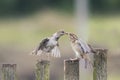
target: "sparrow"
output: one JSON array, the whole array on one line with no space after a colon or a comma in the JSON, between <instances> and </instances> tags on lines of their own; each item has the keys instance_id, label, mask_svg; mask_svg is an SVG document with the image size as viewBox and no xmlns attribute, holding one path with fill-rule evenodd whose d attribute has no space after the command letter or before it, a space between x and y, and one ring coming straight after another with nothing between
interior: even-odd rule
<instances>
[{"instance_id":1,"label":"sparrow","mask_svg":"<svg viewBox=\"0 0 120 80\"><path fill-rule=\"evenodd\" d=\"M38 48L34 48L36 49L32 51L32 54L37 55L48 55L46 56L50 55L54 57L61 57L60 53L58 39L59 41L60 37L64 35L65 34L67 34L62 30L59 31L55 33L50 37L46 38L41 41L37 47Z\"/></svg>"},{"instance_id":2,"label":"sparrow","mask_svg":"<svg viewBox=\"0 0 120 80\"><path fill-rule=\"evenodd\" d=\"M88 54L91 53L95 52L94 51L92 47L90 47L92 46L88 44L84 41L77 37L78 36L72 33L67 33L67 34L69 37L73 51L75 52L76 59L80 59L81 58L85 60L85 68L87 68L87 63L88 61L91 65L92 63L92 67L93 66L92 62Z\"/></svg>"}]
</instances>

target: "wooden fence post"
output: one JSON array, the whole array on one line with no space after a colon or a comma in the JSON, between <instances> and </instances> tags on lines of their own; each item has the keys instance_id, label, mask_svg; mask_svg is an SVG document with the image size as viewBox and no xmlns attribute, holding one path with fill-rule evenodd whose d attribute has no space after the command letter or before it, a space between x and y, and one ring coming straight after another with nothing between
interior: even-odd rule
<instances>
[{"instance_id":1,"label":"wooden fence post","mask_svg":"<svg viewBox=\"0 0 120 80\"><path fill-rule=\"evenodd\" d=\"M36 79L34 80L49 80L49 71L50 65L50 61L44 60L40 61L38 61L36 65L36 70L35 75Z\"/></svg>"},{"instance_id":2,"label":"wooden fence post","mask_svg":"<svg viewBox=\"0 0 120 80\"><path fill-rule=\"evenodd\" d=\"M93 76L93 80L107 80L107 49L96 49L95 48L96 52L94 55L94 67Z\"/></svg>"},{"instance_id":3,"label":"wooden fence post","mask_svg":"<svg viewBox=\"0 0 120 80\"><path fill-rule=\"evenodd\" d=\"M64 80L79 80L79 60L75 59L77 60L64 60Z\"/></svg>"},{"instance_id":4,"label":"wooden fence post","mask_svg":"<svg viewBox=\"0 0 120 80\"><path fill-rule=\"evenodd\" d=\"M2 80L16 80L16 64L3 64L2 67Z\"/></svg>"}]
</instances>

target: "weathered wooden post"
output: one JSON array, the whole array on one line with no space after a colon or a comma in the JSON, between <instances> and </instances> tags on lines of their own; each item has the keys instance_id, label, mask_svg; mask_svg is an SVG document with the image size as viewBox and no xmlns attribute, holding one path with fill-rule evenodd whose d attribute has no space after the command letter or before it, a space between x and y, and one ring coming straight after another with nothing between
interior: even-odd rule
<instances>
[{"instance_id":1,"label":"weathered wooden post","mask_svg":"<svg viewBox=\"0 0 120 80\"><path fill-rule=\"evenodd\" d=\"M50 61L44 60L40 61L38 61L36 65L36 70L35 75L36 79L34 80L49 80L49 71L50 65Z\"/></svg>"},{"instance_id":2,"label":"weathered wooden post","mask_svg":"<svg viewBox=\"0 0 120 80\"><path fill-rule=\"evenodd\" d=\"M94 55L94 67L93 76L93 80L107 80L107 49L96 49L95 48L96 52Z\"/></svg>"},{"instance_id":3,"label":"weathered wooden post","mask_svg":"<svg viewBox=\"0 0 120 80\"><path fill-rule=\"evenodd\" d=\"M17 80L16 77L16 64L3 64L2 67L2 80Z\"/></svg>"},{"instance_id":4,"label":"weathered wooden post","mask_svg":"<svg viewBox=\"0 0 120 80\"><path fill-rule=\"evenodd\" d=\"M75 60L65 60L64 63L64 80L79 80L79 60L77 59Z\"/></svg>"}]
</instances>

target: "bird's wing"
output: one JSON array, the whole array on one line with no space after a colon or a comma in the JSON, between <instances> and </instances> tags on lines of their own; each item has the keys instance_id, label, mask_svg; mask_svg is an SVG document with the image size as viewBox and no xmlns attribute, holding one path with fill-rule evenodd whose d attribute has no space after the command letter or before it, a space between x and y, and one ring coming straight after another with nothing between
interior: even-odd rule
<instances>
[{"instance_id":1,"label":"bird's wing","mask_svg":"<svg viewBox=\"0 0 120 80\"><path fill-rule=\"evenodd\" d=\"M61 57L59 48L60 47L56 46L52 49L52 51L51 55L54 57Z\"/></svg>"},{"instance_id":2,"label":"bird's wing","mask_svg":"<svg viewBox=\"0 0 120 80\"><path fill-rule=\"evenodd\" d=\"M46 38L44 39L40 42L40 43L38 47L38 50L43 49L47 44L49 40L50 39Z\"/></svg>"},{"instance_id":3,"label":"bird's wing","mask_svg":"<svg viewBox=\"0 0 120 80\"><path fill-rule=\"evenodd\" d=\"M91 50L87 43L84 41L80 39L77 41L81 44L79 44L84 51L86 53L90 53L91 51Z\"/></svg>"},{"instance_id":4,"label":"bird's wing","mask_svg":"<svg viewBox=\"0 0 120 80\"><path fill-rule=\"evenodd\" d=\"M49 40L50 39L47 38L43 39L37 47L33 50L32 54L36 55L40 55L43 51L42 50L47 44Z\"/></svg>"}]
</instances>

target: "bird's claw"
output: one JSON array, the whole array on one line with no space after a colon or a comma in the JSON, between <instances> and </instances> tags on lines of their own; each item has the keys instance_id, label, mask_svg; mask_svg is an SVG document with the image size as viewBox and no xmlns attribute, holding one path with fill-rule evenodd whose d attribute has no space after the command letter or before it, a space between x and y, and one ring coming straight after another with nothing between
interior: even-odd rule
<instances>
[{"instance_id":1,"label":"bird's claw","mask_svg":"<svg viewBox=\"0 0 120 80\"><path fill-rule=\"evenodd\" d=\"M79 60L79 58L70 58L70 60Z\"/></svg>"}]
</instances>

